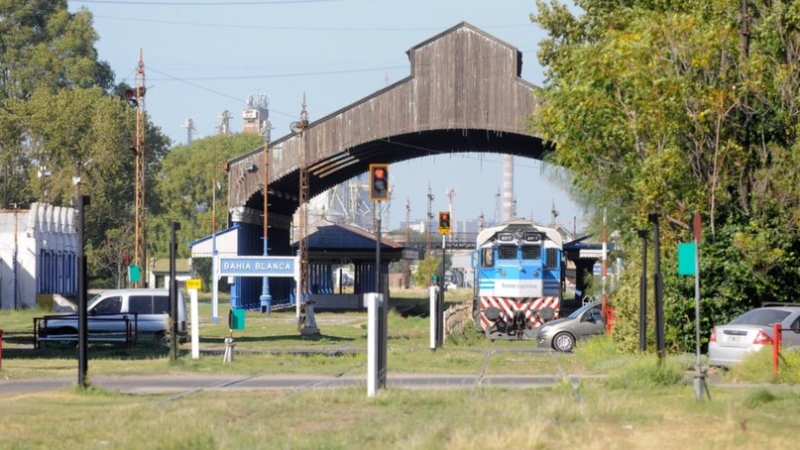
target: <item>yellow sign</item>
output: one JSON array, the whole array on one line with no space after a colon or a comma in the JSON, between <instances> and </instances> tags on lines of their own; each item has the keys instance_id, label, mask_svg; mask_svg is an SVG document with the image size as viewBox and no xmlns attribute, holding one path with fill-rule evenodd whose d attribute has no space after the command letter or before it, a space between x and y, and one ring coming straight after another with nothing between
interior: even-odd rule
<instances>
[{"instance_id":1,"label":"yellow sign","mask_svg":"<svg viewBox=\"0 0 800 450\"><path fill-rule=\"evenodd\" d=\"M195 290L200 290L202 286L202 280L200 279L188 279L186 282L186 288L190 290L194 289Z\"/></svg>"}]
</instances>

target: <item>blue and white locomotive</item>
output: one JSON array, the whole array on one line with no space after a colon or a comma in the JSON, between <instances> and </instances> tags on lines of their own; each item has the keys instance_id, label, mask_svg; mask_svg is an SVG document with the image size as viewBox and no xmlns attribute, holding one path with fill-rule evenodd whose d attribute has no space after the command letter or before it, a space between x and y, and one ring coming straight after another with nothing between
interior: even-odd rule
<instances>
[{"instance_id":1,"label":"blue and white locomotive","mask_svg":"<svg viewBox=\"0 0 800 450\"><path fill-rule=\"evenodd\" d=\"M485 229L479 233L472 260L475 276L474 310L478 327L490 339L530 339L535 338L530 331L535 327L558 316L561 304L564 283L565 261L562 252L562 237L555 229L538 226L535 222L524 220L514 220L500 226Z\"/></svg>"}]
</instances>

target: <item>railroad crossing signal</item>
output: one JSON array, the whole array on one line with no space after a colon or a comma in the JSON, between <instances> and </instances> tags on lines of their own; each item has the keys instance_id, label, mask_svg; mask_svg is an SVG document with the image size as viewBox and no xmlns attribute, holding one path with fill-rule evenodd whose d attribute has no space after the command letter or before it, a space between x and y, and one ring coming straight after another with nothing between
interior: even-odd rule
<instances>
[{"instance_id":1,"label":"railroad crossing signal","mask_svg":"<svg viewBox=\"0 0 800 450\"><path fill-rule=\"evenodd\" d=\"M439 212L438 232L443 235L451 233L450 214L449 212Z\"/></svg>"},{"instance_id":2,"label":"railroad crossing signal","mask_svg":"<svg viewBox=\"0 0 800 450\"><path fill-rule=\"evenodd\" d=\"M370 187L370 199L374 201L387 201L390 199L389 194L389 183L388 164L382 163L377 163L369 165Z\"/></svg>"}]
</instances>

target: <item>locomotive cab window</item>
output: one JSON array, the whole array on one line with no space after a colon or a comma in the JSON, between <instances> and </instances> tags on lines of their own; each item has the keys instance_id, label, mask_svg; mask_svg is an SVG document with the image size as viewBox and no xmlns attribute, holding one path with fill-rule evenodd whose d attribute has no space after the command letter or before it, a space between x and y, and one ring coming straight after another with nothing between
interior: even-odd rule
<instances>
[{"instance_id":1,"label":"locomotive cab window","mask_svg":"<svg viewBox=\"0 0 800 450\"><path fill-rule=\"evenodd\" d=\"M552 248L547 248L546 251L546 267L549 269L554 269L558 268L558 249Z\"/></svg>"},{"instance_id":2,"label":"locomotive cab window","mask_svg":"<svg viewBox=\"0 0 800 450\"><path fill-rule=\"evenodd\" d=\"M538 245L525 245L521 247L522 258L527 260L532 259L541 259L541 247Z\"/></svg>"},{"instance_id":3,"label":"locomotive cab window","mask_svg":"<svg viewBox=\"0 0 800 450\"><path fill-rule=\"evenodd\" d=\"M509 260L517 258L517 247L514 245L500 245L496 248L498 249L497 256L498 260Z\"/></svg>"},{"instance_id":4,"label":"locomotive cab window","mask_svg":"<svg viewBox=\"0 0 800 450\"><path fill-rule=\"evenodd\" d=\"M493 267L494 265L493 248L484 248L481 252L481 267Z\"/></svg>"}]
</instances>

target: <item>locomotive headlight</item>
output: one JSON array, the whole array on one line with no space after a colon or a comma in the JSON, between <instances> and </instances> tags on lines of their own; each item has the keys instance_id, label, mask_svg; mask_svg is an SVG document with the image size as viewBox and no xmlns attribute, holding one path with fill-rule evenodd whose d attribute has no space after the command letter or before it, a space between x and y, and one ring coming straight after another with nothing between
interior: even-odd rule
<instances>
[{"instance_id":1,"label":"locomotive headlight","mask_svg":"<svg viewBox=\"0 0 800 450\"><path fill-rule=\"evenodd\" d=\"M539 273L537 270L534 270L533 275L535 277L539 277L540 274Z\"/></svg>"}]
</instances>

